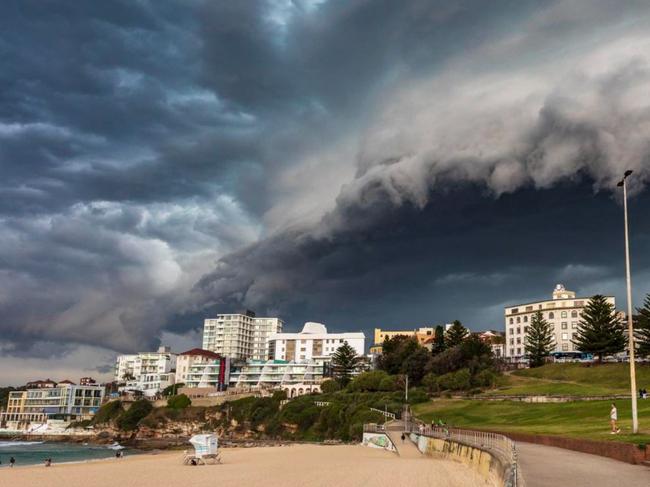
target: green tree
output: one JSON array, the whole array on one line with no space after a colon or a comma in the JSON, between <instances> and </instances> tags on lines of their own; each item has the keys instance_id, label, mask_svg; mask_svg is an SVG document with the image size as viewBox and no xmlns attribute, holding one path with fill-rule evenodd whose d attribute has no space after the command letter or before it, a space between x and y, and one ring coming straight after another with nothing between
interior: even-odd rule
<instances>
[{"instance_id":1,"label":"green tree","mask_svg":"<svg viewBox=\"0 0 650 487\"><path fill-rule=\"evenodd\" d=\"M635 326L636 331L635 338L638 345L638 356L643 357L650 356L650 294L647 294L642 308L637 308L638 316L637 314Z\"/></svg>"},{"instance_id":2,"label":"green tree","mask_svg":"<svg viewBox=\"0 0 650 487\"><path fill-rule=\"evenodd\" d=\"M616 314L614 306L608 303L605 297L601 295L596 295L592 297L583 311L576 338L573 342L580 351L594 354L598 356L599 363L602 363L603 355L614 354L623 351L626 346L626 339L623 326Z\"/></svg>"},{"instance_id":3,"label":"green tree","mask_svg":"<svg viewBox=\"0 0 650 487\"><path fill-rule=\"evenodd\" d=\"M434 341L432 345L432 354L433 356L437 355L445 350L446 348L444 333L444 329L442 325L438 325L435 330Z\"/></svg>"},{"instance_id":4,"label":"green tree","mask_svg":"<svg viewBox=\"0 0 650 487\"><path fill-rule=\"evenodd\" d=\"M140 421L148 415L153 409L153 405L147 399L140 399L134 402L133 402L129 409L123 412L116 420L117 425L121 430L130 431L136 429L138 426Z\"/></svg>"},{"instance_id":5,"label":"green tree","mask_svg":"<svg viewBox=\"0 0 650 487\"><path fill-rule=\"evenodd\" d=\"M168 396L172 396L176 395L178 390L185 386L185 384L183 383L177 383L169 385L162 390L161 395L166 397Z\"/></svg>"},{"instance_id":6,"label":"green tree","mask_svg":"<svg viewBox=\"0 0 650 487\"><path fill-rule=\"evenodd\" d=\"M345 341L336 351L332 356L331 364L333 377L337 380L342 387L344 387L350 382L352 374L360 360L354 348L352 347Z\"/></svg>"},{"instance_id":7,"label":"green tree","mask_svg":"<svg viewBox=\"0 0 650 487\"><path fill-rule=\"evenodd\" d=\"M415 337L399 336L385 339L382 348L382 353L378 360L377 368L385 371L391 375L395 375L405 373L404 364L408 357L421 347Z\"/></svg>"},{"instance_id":8,"label":"green tree","mask_svg":"<svg viewBox=\"0 0 650 487\"><path fill-rule=\"evenodd\" d=\"M176 395L172 396L167 400L167 404L169 408L176 409L184 409L191 405L191 401L189 397L185 394Z\"/></svg>"},{"instance_id":9,"label":"green tree","mask_svg":"<svg viewBox=\"0 0 650 487\"><path fill-rule=\"evenodd\" d=\"M404 373L408 375L412 385L417 386L421 384L422 379L426 373L427 366L431 356L428 350L424 347L418 346L405 360L402 368Z\"/></svg>"},{"instance_id":10,"label":"green tree","mask_svg":"<svg viewBox=\"0 0 650 487\"><path fill-rule=\"evenodd\" d=\"M537 311L533 316L528 331L525 347L525 351L528 355L530 360L530 367L534 368L544 365L546 357L548 357L554 348L554 338L552 325L543 318L541 311Z\"/></svg>"},{"instance_id":11,"label":"green tree","mask_svg":"<svg viewBox=\"0 0 650 487\"><path fill-rule=\"evenodd\" d=\"M464 340L468 338L469 334L468 329L464 327L460 321L455 320L452 325L447 332L444 341L448 348L453 348L453 347L461 344Z\"/></svg>"},{"instance_id":12,"label":"green tree","mask_svg":"<svg viewBox=\"0 0 650 487\"><path fill-rule=\"evenodd\" d=\"M327 394L334 393L340 390L341 388L339 384L339 383L334 380L326 380L321 383L320 387L322 393Z\"/></svg>"}]
</instances>

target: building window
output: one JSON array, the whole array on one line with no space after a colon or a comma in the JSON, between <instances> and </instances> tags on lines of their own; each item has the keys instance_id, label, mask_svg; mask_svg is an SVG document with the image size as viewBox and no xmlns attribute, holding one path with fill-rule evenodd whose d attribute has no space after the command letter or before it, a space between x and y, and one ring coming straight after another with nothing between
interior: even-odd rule
<instances>
[{"instance_id":1,"label":"building window","mask_svg":"<svg viewBox=\"0 0 650 487\"><path fill-rule=\"evenodd\" d=\"M521 338L519 337L517 337L517 344L521 344Z\"/></svg>"},{"instance_id":2,"label":"building window","mask_svg":"<svg viewBox=\"0 0 650 487\"><path fill-rule=\"evenodd\" d=\"M528 326L524 326L524 333L528 333L529 326L528 328Z\"/></svg>"},{"instance_id":3,"label":"building window","mask_svg":"<svg viewBox=\"0 0 650 487\"><path fill-rule=\"evenodd\" d=\"M568 329L568 325L567 322L562 322L561 324L561 328L564 330Z\"/></svg>"},{"instance_id":4,"label":"building window","mask_svg":"<svg viewBox=\"0 0 650 487\"><path fill-rule=\"evenodd\" d=\"M568 340L568 333L562 333L562 340Z\"/></svg>"},{"instance_id":5,"label":"building window","mask_svg":"<svg viewBox=\"0 0 650 487\"><path fill-rule=\"evenodd\" d=\"M577 329L577 322L573 321L571 324L572 329Z\"/></svg>"},{"instance_id":6,"label":"building window","mask_svg":"<svg viewBox=\"0 0 650 487\"><path fill-rule=\"evenodd\" d=\"M521 348L517 348L517 355L521 355Z\"/></svg>"},{"instance_id":7,"label":"building window","mask_svg":"<svg viewBox=\"0 0 650 487\"><path fill-rule=\"evenodd\" d=\"M518 308L514 308L511 310L511 314L514 314L518 312Z\"/></svg>"},{"instance_id":8,"label":"building window","mask_svg":"<svg viewBox=\"0 0 650 487\"><path fill-rule=\"evenodd\" d=\"M575 307L580 307L584 306L584 301L575 301L574 304Z\"/></svg>"},{"instance_id":9,"label":"building window","mask_svg":"<svg viewBox=\"0 0 650 487\"><path fill-rule=\"evenodd\" d=\"M510 350L510 354L512 357L515 353L515 350L516 349L512 348Z\"/></svg>"},{"instance_id":10,"label":"building window","mask_svg":"<svg viewBox=\"0 0 650 487\"><path fill-rule=\"evenodd\" d=\"M510 345L514 345L514 338L510 338Z\"/></svg>"},{"instance_id":11,"label":"building window","mask_svg":"<svg viewBox=\"0 0 650 487\"><path fill-rule=\"evenodd\" d=\"M562 344L562 351L568 351L569 349L569 345L567 344Z\"/></svg>"},{"instance_id":12,"label":"building window","mask_svg":"<svg viewBox=\"0 0 650 487\"><path fill-rule=\"evenodd\" d=\"M574 310L574 311L571 312L571 317L573 318L577 318L578 316L578 312Z\"/></svg>"},{"instance_id":13,"label":"building window","mask_svg":"<svg viewBox=\"0 0 650 487\"><path fill-rule=\"evenodd\" d=\"M523 322L524 321L526 324L528 321L528 316L524 316Z\"/></svg>"},{"instance_id":14,"label":"building window","mask_svg":"<svg viewBox=\"0 0 650 487\"><path fill-rule=\"evenodd\" d=\"M549 319L553 319L555 318L554 313L555 312L549 312Z\"/></svg>"},{"instance_id":15,"label":"building window","mask_svg":"<svg viewBox=\"0 0 650 487\"><path fill-rule=\"evenodd\" d=\"M533 310L533 306L527 306L526 309L526 311L531 311Z\"/></svg>"},{"instance_id":16,"label":"building window","mask_svg":"<svg viewBox=\"0 0 650 487\"><path fill-rule=\"evenodd\" d=\"M514 322L513 318L510 318L509 321L510 324L513 324Z\"/></svg>"},{"instance_id":17,"label":"building window","mask_svg":"<svg viewBox=\"0 0 650 487\"><path fill-rule=\"evenodd\" d=\"M521 323L521 319L522 318L518 317L517 316L516 321L518 324Z\"/></svg>"},{"instance_id":18,"label":"building window","mask_svg":"<svg viewBox=\"0 0 650 487\"><path fill-rule=\"evenodd\" d=\"M562 311L561 314L561 318L567 318L567 313L566 311Z\"/></svg>"},{"instance_id":19,"label":"building window","mask_svg":"<svg viewBox=\"0 0 650 487\"><path fill-rule=\"evenodd\" d=\"M519 334L521 333L521 328L519 327L517 327L516 333Z\"/></svg>"},{"instance_id":20,"label":"building window","mask_svg":"<svg viewBox=\"0 0 650 487\"><path fill-rule=\"evenodd\" d=\"M510 334L514 334L514 328L510 328L509 330Z\"/></svg>"}]
</instances>

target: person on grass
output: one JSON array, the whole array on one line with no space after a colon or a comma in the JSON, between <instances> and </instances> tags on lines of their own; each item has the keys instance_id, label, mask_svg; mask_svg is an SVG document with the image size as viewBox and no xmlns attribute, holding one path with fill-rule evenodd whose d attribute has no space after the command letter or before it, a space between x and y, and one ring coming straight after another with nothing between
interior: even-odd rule
<instances>
[{"instance_id":1,"label":"person on grass","mask_svg":"<svg viewBox=\"0 0 650 487\"><path fill-rule=\"evenodd\" d=\"M617 423L617 409L614 403L611 404L610 417L611 430L610 434L616 434L620 433L620 428L618 428Z\"/></svg>"}]
</instances>

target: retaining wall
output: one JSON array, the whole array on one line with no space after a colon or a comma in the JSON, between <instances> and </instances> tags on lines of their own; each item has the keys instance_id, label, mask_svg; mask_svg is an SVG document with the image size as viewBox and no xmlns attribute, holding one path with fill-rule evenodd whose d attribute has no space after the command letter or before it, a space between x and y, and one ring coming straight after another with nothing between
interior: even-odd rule
<instances>
[{"instance_id":1,"label":"retaining wall","mask_svg":"<svg viewBox=\"0 0 650 487\"><path fill-rule=\"evenodd\" d=\"M499 486L512 486L511 473L511 466L497 455L473 446L468 445L456 441L434 438L421 435L415 433L411 433L410 438L417 446L420 451L424 454L438 458L450 459L462 463L468 467L473 469L483 477L488 485Z\"/></svg>"}]
</instances>

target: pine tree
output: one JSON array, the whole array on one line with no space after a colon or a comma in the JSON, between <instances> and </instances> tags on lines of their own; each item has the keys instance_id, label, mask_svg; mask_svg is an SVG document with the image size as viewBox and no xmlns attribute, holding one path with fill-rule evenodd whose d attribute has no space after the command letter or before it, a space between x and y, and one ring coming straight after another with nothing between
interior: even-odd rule
<instances>
[{"instance_id":1,"label":"pine tree","mask_svg":"<svg viewBox=\"0 0 650 487\"><path fill-rule=\"evenodd\" d=\"M344 387L351 381L351 376L359 361L359 358L354 348L352 347L345 341L335 352L332 356L331 364L333 376L342 387Z\"/></svg>"},{"instance_id":2,"label":"pine tree","mask_svg":"<svg viewBox=\"0 0 650 487\"><path fill-rule=\"evenodd\" d=\"M442 325L438 325L435 330L434 341L432 345L432 355L436 355L444 351L446 348L444 333L444 329Z\"/></svg>"},{"instance_id":3,"label":"pine tree","mask_svg":"<svg viewBox=\"0 0 650 487\"><path fill-rule=\"evenodd\" d=\"M598 356L598 361L601 363L604 355L619 353L624 350L626 346L626 339L624 329L616 313L613 305L609 304L604 296L600 295L594 295L584 309L577 333L577 337L573 342L580 351L594 354Z\"/></svg>"},{"instance_id":4,"label":"pine tree","mask_svg":"<svg viewBox=\"0 0 650 487\"><path fill-rule=\"evenodd\" d=\"M464 327L460 321L455 320L452 325L447 332L444 340L447 348L452 348L456 346L461 344L469 335L468 329Z\"/></svg>"},{"instance_id":5,"label":"pine tree","mask_svg":"<svg viewBox=\"0 0 650 487\"><path fill-rule=\"evenodd\" d=\"M545 358L549 356L554 347L554 340L553 327L543 317L542 313L539 311L533 315L526 338L525 350L530 360L530 368L542 366L545 362Z\"/></svg>"},{"instance_id":6,"label":"pine tree","mask_svg":"<svg viewBox=\"0 0 650 487\"><path fill-rule=\"evenodd\" d=\"M641 308L637 308L638 314L635 321L635 331L636 329L635 337L638 347L637 352L639 357L643 357L650 356L650 294L647 294L644 302L644 306Z\"/></svg>"}]
</instances>

